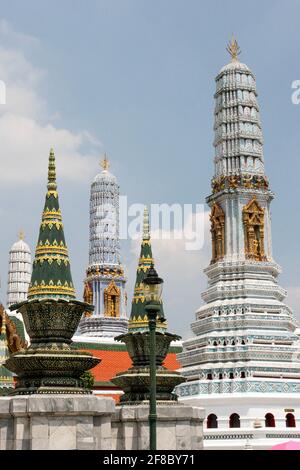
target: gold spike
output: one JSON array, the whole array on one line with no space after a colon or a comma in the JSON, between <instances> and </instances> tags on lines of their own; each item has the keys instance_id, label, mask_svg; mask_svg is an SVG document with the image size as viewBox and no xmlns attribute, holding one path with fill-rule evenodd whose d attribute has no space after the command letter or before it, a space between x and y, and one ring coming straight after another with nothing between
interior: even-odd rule
<instances>
[{"instance_id":1,"label":"gold spike","mask_svg":"<svg viewBox=\"0 0 300 470\"><path fill-rule=\"evenodd\" d=\"M107 157L106 153L105 152L104 157L101 161L100 164L103 169L107 171L109 169L110 165L110 163Z\"/></svg>"},{"instance_id":2,"label":"gold spike","mask_svg":"<svg viewBox=\"0 0 300 470\"><path fill-rule=\"evenodd\" d=\"M231 56L232 63L233 62L238 61L238 57L241 52L241 50L236 39L235 39L233 35L231 40L228 44L226 49Z\"/></svg>"},{"instance_id":3,"label":"gold spike","mask_svg":"<svg viewBox=\"0 0 300 470\"><path fill-rule=\"evenodd\" d=\"M19 240L24 240L25 236L25 234L23 230L20 230L19 233Z\"/></svg>"}]
</instances>

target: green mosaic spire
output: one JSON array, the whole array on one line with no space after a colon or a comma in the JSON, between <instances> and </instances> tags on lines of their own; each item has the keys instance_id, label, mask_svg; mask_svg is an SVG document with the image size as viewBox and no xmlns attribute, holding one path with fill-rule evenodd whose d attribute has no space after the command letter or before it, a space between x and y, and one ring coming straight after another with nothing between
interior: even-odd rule
<instances>
[{"instance_id":1,"label":"green mosaic spire","mask_svg":"<svg viewBox=\"0 0 300 470\"><path fill-rule=\"evenodd\" d=\"M149 269L152 264L154 264L154 260L152 254L150 235L149 213L146 206L144 210L143 227L143 232L140 255L137 270L136 281L135 285L130 318L129 321L129 330L141 330L148 329L148 318L145 309L145 302L144 285L143 281L147 275ZM167 323L159 323L156 328L165 330L167 327ZM161 308L158 314L160 316L164 316L163 309L163 305L161 302Z\"/></svg>"},{"instance_id":2,"label":"green mosaic spire","mask_svg":"<svg viewBox=\"0 0 300 470\"><path fill-rule=\"evenodd\" d=\"M51 149L49 157L48 176L48 182L45 203L35 255L33 266L31 281L28 292L28 299L43 298L61 299L69 300L75 298L75 292L72 280L67 246L65 240L61 212L59 206L59 202L57 190L56 177L55 158L53 149Z\"/></svg>"}]
</instances>

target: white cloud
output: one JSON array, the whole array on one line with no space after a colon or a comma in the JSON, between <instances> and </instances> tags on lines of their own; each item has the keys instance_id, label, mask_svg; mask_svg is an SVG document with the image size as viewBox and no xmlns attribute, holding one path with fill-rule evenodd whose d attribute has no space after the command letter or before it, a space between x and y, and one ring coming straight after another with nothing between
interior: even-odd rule
<instances>
[{"instance_id":1,"label":"white cloud","mask_svg":"<svg viewBox=\"0 0 300 470\"><path fill-rule=\"evenodd\" d=\"M0 161L0 183L9 185L13 182L19 184L30 184L41 179L45 176L45 167L50 147L54 147L60 177L71 180L88 180L95 169L97 157L101 143L85 130L75 133L68 129L59 128L52 123L53 117L48 116L47 105L39 90L40 83L47 76L46 72L37 67L26 58L25 49L34 47L38 42L35 38L18 33L4 20L0 20L0 79L6 84L6 105L0 104L0 140L1 144Z\"/></svg>"},{"instance_id":2,"label":"white cloud","mask_svg":"<svg viewBox=\"0 0 300 470\"><path fill-rule=\"evenodd\" d=\"M0 21L0 32L2 44L4 44L7 46L11 46L16 47L16 46L24 48L24 47L28 46L30 47L39 45L39 40L35 37L31 35L22 33L15 30L11 24L7 20L2 18Z\"/></svg>"},{"instance_id":3,"label":"white cloud","mask_svg":"<svg viewBox=\"0 0 300 470\"><path fill-rule=\"evenodd\" d=\"M75 134L66 129L57 129L51 123L43 126L35 120L22 116L7 113L0 117L0 140L1 144L0 161L0 165L6 170L0 172L0 182L3 183L29 184L40 179L45 177L46 167L46 160L51 146L53 145L57 159L57 166L60 178L65 178L71 180L85 180L89 177L95 156L87 153L80 153L80 147L90 142L89 135L85 132Z\"/></svg>"}]
</instances>

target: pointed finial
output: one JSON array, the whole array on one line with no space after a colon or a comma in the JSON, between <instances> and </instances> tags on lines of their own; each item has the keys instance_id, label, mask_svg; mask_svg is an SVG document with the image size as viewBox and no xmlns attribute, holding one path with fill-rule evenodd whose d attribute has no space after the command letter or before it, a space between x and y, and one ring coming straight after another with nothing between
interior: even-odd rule
<instances>
[{"instance_id":1,"label":"pointed finial","mask_svg":"<svg viewBox=\"0 0 300 470\"><path fill-rule=\"evenodd\" d=\"M55 158L54 151L52 147L50 150L49 158L48 171L48 184L47 186L49 191L52 190L54 190L54 192L57 188L56 179L56 175Z\"/></svg>"},{"instance_id":2,"label":"pointed finial","mask_svg":"<svg viewBox=\"0 0 300 470\"><path fill-rule=\"evenodd\" d=\"M105 152L104 157L101 161L100 164L103 169L107 171L109 169L110 165L110 163L108 159L107 160L107 156Z\"/></svg>"},{"instance_id":3,"label":"pointed finial","mask_svg":"<svg viewBox=\"0 0 300 470\"><path fill-rule=\"evenodd\" d=\"M228 44L226 49L229 53L231 56L231 62L238 61L238 57L241 52L240 48L237 41L232 34L232 38L231 40Z\"/></svg>"},{"instance_id":4,"label":"pointed finial","mask_svg":"<svg viewBox=\"0 0 300 470\"><path fill-rule=\"evenodd\" d=\"M24 240L25 236L25 234L23 230L20 230L19 233L19 240Z\"/></svg>"},{"instance_id":5,"label":"pointed finial","mask_svg":"<svg viewBox=\"0 0 300 470\"><path fill-rule=\"evenodd\" d=\"M144 209L143 222L143 240L149 240L150 238L150 231L149 216L149 212L147 207L146 205Z\"/></svg>"}]
</instances>

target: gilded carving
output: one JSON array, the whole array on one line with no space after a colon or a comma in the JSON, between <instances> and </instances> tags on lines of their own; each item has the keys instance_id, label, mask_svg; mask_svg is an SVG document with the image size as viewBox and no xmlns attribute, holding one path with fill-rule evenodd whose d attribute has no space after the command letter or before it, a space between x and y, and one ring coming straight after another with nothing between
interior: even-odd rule
<instances>
[{"instance_id":1,"label":"gilded carving","mask_svg":"<svg viewBox=\"0 0 300 470\"><path fill-rule=\"evenodd\" d=\"M118 318L120 315L120 290L116 285L114 281L111 281L109 285L104 290L104 304L105 308L104 315L107 317L113 317Z\"/></svg>"},{"instance_id":2,"label":"gilded carving","mask_svg":"<svg viewBox=\"0 0 300 470\"><path fill-rule=\"evenodd\" d=\"M211 223L212 245L212 259L211 263L213 263L220 260L224 258L225 252L225 215L221 207L217 203L213 203L210 219Z\"/></svg>"},{"instance_id":3,"label":"gilded carving","mask_svg":"<svg viewBox=\"0 0 300 470\"><path fill-rule=\"evenodd\" d=\"M11 354L24 349L27 348L27 342L22 339L17 332L16 326L15 324L9 317L5 312L4 308L1 304L0 307L0 315L1 325L2 327L2 322L5 315L5 321L7 341L8 345L9 351Z\"/></svg>"},{"instance_id":4,"label":"gilded carving","mask_svg":"<svg viewBox=\"0 0 300 470\"><path fill-rule=\"evenodd\" d=\"M84 287L84 291L83 296L84 302L92 305L93 303L93 292L89 283L87 282L85 282ZM88 311L84 312L84 317L88 317L92 316L92 312Z\"/></svg>"},{"instance_id":5,"label":"gilded carving","mask_svg":"<svg viewBox=\"0 0 300 470\"><path fill-rule=\"evenodd\" d=\"M245 235L245 252L246 258L251 259L258 261L262 261L267 260L264 251L264 209L260 207L255 197L243 208L244 237Z\"/></svg>"},{"instance_id":6,"label":"gilded carving","mask_svg":"<svg viewBox=\"0 0 300 470\"><path fill-rule=\"evenodd\" d=\"M91 304L93 304L93 293L90 285L87 281L84 286L84 295L83 293L84 302Z\"/></svg>"},{"instance_id":7,"label":"gilded carving","mask_svg":"<svg viewBox=\"0 0 300 470\"><path fill-rule=\"evenodd\" d=\"M239 188L254 189L268 189L269 185L268 181L265 176L249 175L243 174L245 175L240 175L222 176L212 179L212 188L213 194L217 193L225 189L235 189Z\"/></svg>"}]
</instances>

